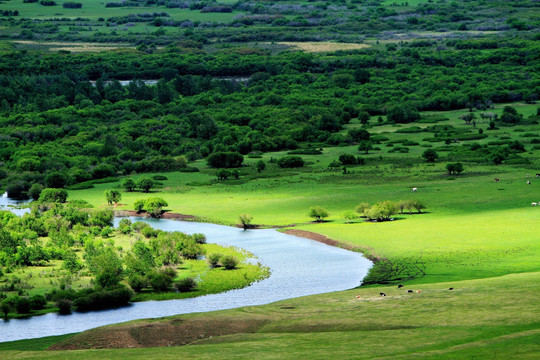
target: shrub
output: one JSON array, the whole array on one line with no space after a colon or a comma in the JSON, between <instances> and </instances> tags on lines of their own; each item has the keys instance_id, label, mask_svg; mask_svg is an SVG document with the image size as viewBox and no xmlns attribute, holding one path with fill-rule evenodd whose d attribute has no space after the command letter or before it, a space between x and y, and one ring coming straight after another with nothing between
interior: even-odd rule
<instances>
[{"instance_id":1,"label":"shrub","mask_svg":"<svg viewBox=\"0 0 540 360\"><path fill-rule=\"evenodd\" d=\"M157 197L152 197L154 198L149 198L144 201L144 209L153 217L160 217L162 213L162 209L163 207L168 206L168 204L164 199Z\"/></svg>"},{"instance_id":2,"label":"shrub","mask_svg":"<svg viewBox=\"0 0 540 360\"><path fill-rule=\"evenodd\" d=\"M180 280L174 284L175 289L179 292L189 292L195 290L197 286L197 284L194 278L189 277Z\"/></svg>"},{"instance_id":3,"label":"shrub","mask_svg":"<svg viewBox=\"0 0 540 360\"><path fill-rule=\"evenodd\" d=\"M130 192L134 191L137 185L136 184L134 180L130 178L128 178L123 181L121 186L127 191Z\"/></svg>"},{"instance_id":4,"label":"shrub","mask_svg":"<svg viewBox=\"0 0 540 360\"><path fill-rule=\"evenodd\" d=\"M42 295L35 295L30 298L30 305L31 309L36 310L40 310L44 308L46 304L46 300L44 296Z\"/></svg>"},{"instance_id":5,"label":"shrub","mask_svg":"<svg viewBox=\"0 0 540 360\"><path fill-rule=\"evenodd\" d=\"M339 160L342 165L355 165L358 163L357 159L354 155L350 154L343 154L339 156Z\"/></svg>"},{"instance_id":6,"label":"shrub","mask_svg":"<svg viewBox=\"0 0 540 360\"><path fill-rule=\"evenodd\" d=\"M205 235L201 233L195 233L190 236L195 240L195 242L198 244L205 244L207 239Z\"/></svg>"},{"instance_id":7,"label":"shrub","mask_svg":"<svg viewBox=\"0 0 540 360\"><path fill-rule=\"evenodd\" d=\"M315 207L311 207L308 216L315 219L315 221L320 222L322 222L325 218L329 216L328 211L325 209L319 206L313 206Z\"/></svg>"},{"instance_id":8,"label":"shrub","mask_svg":"<svg viewBox=\"0 0 540 360\"><path fill-rule=\"evenodd\" d=\"M154 186L154 183L152 179L146 178L145 178L138 181L137 185L141 190L141 191L146 193L150 192L151 188L155 187Z\"/></svg>"},{"instance_id":9,"label":"shrub","mask_svg":"<svg viewBox=\"0 0 540 360\"><path fill-rule=\"evenodd\" d=\"M62 315L70 314L71 312L72 305L72 301L68 299L63 298L56 300L56 305L59 309L59 314L64 314Z\"/></svg>"},{"instance_id":10,"label":"shrub","mask_svg":"<svg viewBox=\"0 0 540 360\"><path fill-rule=\"evenodd\" d=\"M35 183L29 188L28 195L34 200L38 200L43 189L43 187L41 184Z\"/></svg>"},{"instance_id":11,"label":"shrub","mask_svg":"<svg viewBox=\"0 0 540 360\"><path fill-rule=\"evenodd\" d=\"M176 275L176 271L171 268L163 268L161 269L152 271L148 276L148 282L152 288L156 291L160 292L167 291L171 286L174 279Z\"/></svg>"},{"instance_id":12,"label":"shrub","mask_svg":"<svg viewBox=\"0 0 540 360\"><path fill-rule=\"evenodd\" d=\"M144 276L137 274L132 274L128 279L128 283L131 288L136 292L140 292L142 289L147 287L148 285L148 281Z\"/></svg>"},{"instance_id":13,"label":"shrub","mask_svg":"<svg viewBox=\"0 0 540 360\"><path fill-rule=\"evenodd\" d=\"M17 297L15 301L15 309L17 313L22 314L27 314L30 312L31 308L31 304L29 299L25 297Z\"/></svg>"},{"instance_id":14,"label":"shrub","mask_svg":"<svg viewBox=\"0 0 540 360\"><path fill-rule=\"evenodd\" d=\"M166 176L162 175L156 175L152 177L153 180L160 181L164 181L169 179Z\"/></svg>"},{"instance_id":15,"label":"shrub","mask_svg":"<svg viewBox=\"0 0 540 360\"><path fill-rule=\"evenodd\" d=\"M68 196L67 190L62 189L50 188L46 188L41 191L39 199L40 204L41 203L51 203L56 202L61 203L65 203Z\"/></svg>"},{"instance_id":16,"label":"shrub","mask_svg":"<svg viewBox=\"0 0 540 360\"><path fill-rule=\"evenodd\" d=\"M277 162L278 166L282 168L294 168L303 167L304 165L304 160L299 156L287 156L280 158Z\"/></svg>"},{"instance_id":17,"label":"shrub","mask_svg":"<svg viewBox=\"0 0 540 360\"><path fill-rule=\"evenodd\" d=\"M210 267L213 268L219 267L220 265L219 263L222 256L221 254L215 253L214 254L210 254L207 258L207 262L208 262Z\"/></svg>"},{"instance_id":18,"label":"shrub","mask_svg":"<svg viewBox=\"0 0 540 360\"><path fill-rule=\"evenodd\" d=\"M221 263L223 267L227 270L230 270L235 269L238 264L238 260L234 257L229 255L225 256L224 255L221 259Z\"/></svg>"},{"instance_id":19,"label":"shrub","mask_svg":"<svg viewBox=\"0 0 540 360\"><path fill-rule=\"evenodd\" d=\"M437 160L439 156L437 152L433 149L428 149L423 152L422 156L426 161L427 162L434 162Z\"/></svg>"},{"instance_id":20,"label":"shrub","mask_svg":"<svg viewBox=\"0 0 540 360\"><path fill-rule=\"evenodd\" d=\"M244 230L248 229L250 226L251 222L253 219L254 218L250 215L244 213L239 216L239 219L242 225Z\"/></svg>"},{"instance_id":21,"label":"shrub","mask_svg":"<svg viewBox=\"0 0 540 360\"><path fill-rule=\"evenodd\" d=\"M231 168L240 167L244 159L242 155L238 152L217 152L210 155L207 160L208 165L215 168Z\"/></svg>"}]
</instances>

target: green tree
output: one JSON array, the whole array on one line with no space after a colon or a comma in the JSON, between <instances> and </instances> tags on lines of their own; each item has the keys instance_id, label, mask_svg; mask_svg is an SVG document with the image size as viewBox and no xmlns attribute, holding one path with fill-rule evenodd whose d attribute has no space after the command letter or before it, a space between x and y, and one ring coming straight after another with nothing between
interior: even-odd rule
<instances>
[{"instance_id":1,"label":"green tree","mask_svg":"<svg viewBox=\"0 0 540 360\"><path fill-rule=\"evenodd\" d=\"M43 189L43 187L41 184L35 183L33 183L28 192L28 195L34 200L38 200Z\"/></svg>"},{"instance_id":2,"label":"green tree","mask_svg":"<svg viewBox=\"0 0 540 360\"><path fill-rule=\"evenodd\" d=\"M329 216L329 215L328 211L320 206L313 206L315 207L311 207L309 213L308 211L308 216L314 219L318 222L322 222L323 220Z\"/></svg>"},{"instance_id":3,"label":"green tree","mask_svg":"<svg viewBox=\"0 0 540 360\"><path fill-rule=\"evenodd\" d=\"M253 219L254 218L250 215L244 213L240 215L239 214L239 219L242 225L244 230L248 229Z\"/></svg>"},{"instance_id":4,"label":"green tree","mask_svg":"<svg viewBox=\"0 0 540 360\"><path fill-rule=\"evenodd\" d=\"M436 161L439 157L438 153L433 149L428 149L423 152L422 157L428 162L432 163Z\"/></svg>"},{"instance_id":5,"label":"green tree","mask_svg":"<svg viewBox=\"0 0 540 360\"><path fill-rule=\"evenodd\" d=\"M109 189L105 190L104 194L106 198L108 205L112 205L114 203L116 206L121 200L122 196L119 190L113 189Z\"/></svg>"},{"instance_id":6,"label":"green tree","mask_svg":"<svg viewBox=\"0 0 540 360\"><path fill-rule=\"evenodd\" d=\"M263 160L259 160L256 164L256 168L259 173L265 170L266 168L266 164Z\"/></svg>"},{"instance_id":7,"label":"green tree","mask_svg":"<svg viewBox=\"0 0 540 360\"><path fill-rule=\"evenodd\" d=\"M166 206L168 206L168 204L164 199L157 197L152 197L154 198L149 198L144 201L144 209L153 217L161 217L162 213L162 208Z\"/></svg>"},{"instance_id":8,"label":"green tree","mask_svg":"<svg viewBox=\"0 0 540 360\"><path fill-rule=\"evenodd\" d=\"M40 196L38 201L41 203L65 203L67 199L68 195L67 191L63 189L50 188L46 188L41 191Z\"/></svg>"},{"instance_id":9,"label":"green tree","mask_svg":"<svg viewBox=\"0 0 540 360\"><path fill-rule=\"evenodd\" d=\"M144 179L140 179L137 184L139 188L140 188L142 192L147 193L154 187L154 182L152 179L146 178L142 178Z\"/></svg>"},{"instance_id":10,"label":"green tree","mask_svg":"<svg viewBox=\"0 0 540 360\"><path fill-rule=\"evenodd\" d=\"M127 178L122 182L122 186L125 190L129 192L133 192L137 186L135 182L132 178Z\"/></svg>"}]
</instances>

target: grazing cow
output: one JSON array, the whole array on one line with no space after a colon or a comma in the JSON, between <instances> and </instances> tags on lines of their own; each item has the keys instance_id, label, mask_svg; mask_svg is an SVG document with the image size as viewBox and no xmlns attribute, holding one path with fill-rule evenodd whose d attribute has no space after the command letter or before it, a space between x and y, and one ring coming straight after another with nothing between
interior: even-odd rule
<instances>
[{"instance_id":1,"label":"grazing cow","mask_svg":"<svg viewBox=\"0 0 540 360\"><path fill-rule=\"evenodd\" d=\"M537 172L536 177L540 177L540 173L538 173Z\"/></svg>"},{"instance_id":2,"label":"grazing cow","mask_svg":"<svg viewBox=\"0 0 540 360\"><path fill-rule=\"evenodd\" d=\"M421 290L418 290L415 292L420 293L421 293Z\"/></svg>"},{"instance_id":3,"label":"grazing cow","mask_svg":"<svg viewBox=\"0 0 540 360\"><path fill-rule=\"evenodd\" d=\"M536 202L532 202L531 205L533 206L537 206L537 203Z\"/></svg>"},{"instance_id":4,"label":"grazing cow","mask_svg":"<svg viewBox=\"0 0 540 360\"><path fill-rule=\"evenodd\" d=\"M452 287L450 288L448 289L450 290L454 290L454 288Z\"/></svg>"},{"instance_id":5,"label":"grazing cow","mask_svg":"<svg viewBox=\"0 0 540 360\"><path fill-rule=\"evenodd\" d=\"M407 293L412 293L415 291L411 290L407 290Z\"/></svg>"},{"instance_id":6,"label":"grazing cow","mask_svg":"<svg viewBox=\"0 0 540 360\"><path fill-rule=\"evenodd\" d=\"M415 192L418 190L415 186L413 189L412 187L412 191Z\"/></svg>"},{"instance_id":7,"label":"grazing cow","mask_svg":"<svg viewBox=\"0 0 540 360\"><path fill-rule=\"evenodd\" d=\"M531 182L529 181L527 181L527 185L531 185Z\"/></svg>"},{"instance_id":8,"label":"grazing cow","mask_svg":"<svg viewBox=\"0 0 540 360\"><path fill-rule=\"evenodd\" d=\"M398 290L400 288L402 288L405 286L403 284L399 284L398 286Z\"/></svg>"},{"instance_id":9,"label":"grazing cow","mask_svg":"<svg viewBox=\"0 0 540 360\"><path fill-rule=\"evenodd\" d=\"M381 291L380 296L384 296L382 297L386 296L386 293L382 292Z\"/></svg>"},{"instance_id":10,"label":"grazing cow","mask_svg":"<svg viewBox=\"0 0 540 360\"><path fill-rule=\"evenodd\" d=\"M501 179L498 178L495 178L494 181L497 182Z\"/></svg>"},{"instance_id":11,"label":"grazing cow","mask_svg":"<svg viewBox=\"0 0 540 360\"><path fill-rule=\"evenodd\" d=\"M356 299L361 299L361 297L362 296L358 295L357 294Z\"/></svg>"}]
</instances>

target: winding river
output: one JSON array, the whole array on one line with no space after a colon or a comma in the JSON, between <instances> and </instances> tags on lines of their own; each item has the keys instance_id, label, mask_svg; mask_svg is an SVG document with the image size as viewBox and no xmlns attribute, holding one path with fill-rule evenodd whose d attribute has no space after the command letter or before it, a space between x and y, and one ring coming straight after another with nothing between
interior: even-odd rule
<instances>
[{"instance_id":1,"label":"winding river","mask_svg":"<svg viewBox=\"0 0 540 360\"><path fill-rule=\"evenodd\" d=\"M350 289L359 286L371 266L371 262L359 254L306 239L281 233L275 230L250 230L246 231L236 228L212 224L180 221L131 218L132 221L145 221L155 228L167 231L181 231L187 233L205 233L208 242L245 249L255 255L258 261L271 269L270 277L242 289L194 298L177 300L140 302L118 309L67 315L59 315L54 313L23 319L1 320L0 325L0 342L80 332L95 327L137 319L162 317L180 314L211 311L263 304L296 297ZM116 226L120 219L115 219Z\"/></svg>"}]
</instances>

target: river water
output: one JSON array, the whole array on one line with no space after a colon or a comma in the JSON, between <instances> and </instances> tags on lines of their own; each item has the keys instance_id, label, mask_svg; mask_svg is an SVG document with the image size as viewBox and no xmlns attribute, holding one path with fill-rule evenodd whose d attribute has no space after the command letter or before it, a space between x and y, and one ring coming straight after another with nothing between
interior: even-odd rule
<instances>
[{"instance_id":1,"label":"river water","mask_svg":"<svg viewBox=\"0 0 540 360\"><path fill-rule=\"evenodd\" d=\"M80 332L95 327L137 319L161 317L187 313L204 312L271 303L280 300L303 296L350 289L359 286L372 264L360 254L341 249L303 238L284 234L272 229L264 230L246 230L213 224L167 220L131 218L132 221L144 221L150 223L153 227L167 231L181 231L185 233L204 233L207 237L207 242L241 248L253 253L262 264L269 267L271 271L270 277L242 289L194 298L177 300L140 302L118 309L67 315L59 315L54 313L24 319L0 320L0 342ZM116 226L120 219L115 219Z\"/></svg>"}]
</instances>

